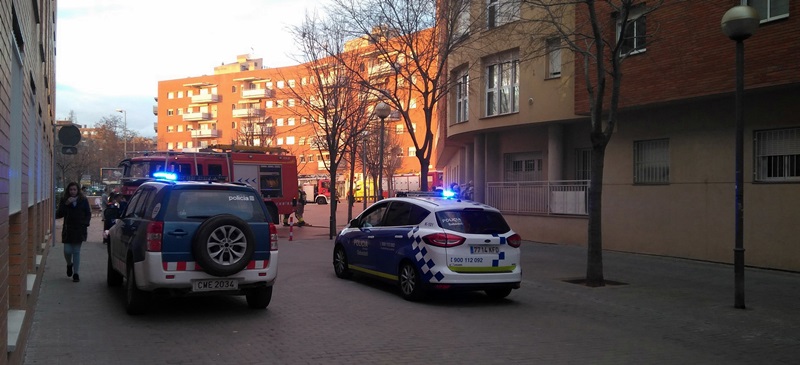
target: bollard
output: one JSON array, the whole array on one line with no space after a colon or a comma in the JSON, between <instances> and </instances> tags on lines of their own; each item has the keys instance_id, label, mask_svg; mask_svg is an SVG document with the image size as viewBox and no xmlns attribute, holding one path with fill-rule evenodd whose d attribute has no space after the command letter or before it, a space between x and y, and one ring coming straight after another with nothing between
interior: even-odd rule
<instances>
[{"instance_id":1,"label":"bollard","mask_svg":"<svg viewBox=\"0 0 800 365\"><path fill-rule=\"evenodd\" d=\"M289 218L289 241L292 241L293 239L293 224L294 226L293 218L291 215Z\"/></svg>"}]
</instances>

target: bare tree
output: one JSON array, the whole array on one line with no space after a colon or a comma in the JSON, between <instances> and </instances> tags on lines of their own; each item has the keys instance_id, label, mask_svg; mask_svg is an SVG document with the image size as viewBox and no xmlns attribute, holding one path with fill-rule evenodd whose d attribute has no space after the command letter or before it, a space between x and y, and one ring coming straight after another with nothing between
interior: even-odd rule
<instances>
[{"instance_id":1,"label":"bare tree","mask_svg":"<svg viewBox=\"0 0 800 365\"><path fill-rule=\"evenodd\" d=\"M437 103L446 96L453 84L448 82L446 61L464 39L466 27L459 26L465 19L459 16L469 7L469 1L458 1L436 13L439 0L332 0L332 4L327 11L338 14L353 37L359 37L376 51L365 55L365 61L354 65L361 67L368 65L359 75L363 84L392 106L404 122L416 149L416 157L420 164L422 190L427 190L427 175L433 149L434 127L433 123L437 110ZM414 133L417 122L409 112L415 105L422 110L424 125L421 139Z\"/></svg>"},{"instance_id":2,"label":"bare tree","mask_svg":"<svg viewBox=\"0 0 800 365\"><path fill-rule=\"evenodd\" d=\"M357 53L344 51L347 34L341 26L341 20L332 18L321 18L314 14L307 14L303 24L291 29L302 53L302 62L311 79L288 88L298 102L293 106L287 106L296 116L308 118L315 134L311 142L312 149L320 151L326 170L330 173L331 191L334 196L337 191L337 173L349 146L354 146L366 124L369 96L360 86L357 65L360 60ZM337 197L331 196L330 207L330 239L335 235L336 220Z\"/></svg>"},{"instance_id":3,"label":"bare tree","mask_svg":"<svg viewBox=\"0 0 800 365\"><path fill-rule=\"evenodd\" d=\"M656 33L649 29L645 36L643 30L645 17L663 6L665 0L611 0L605 1L583 0L568 1L556 0L521 0L538 11L528 12L533 17L521 20L541 24L541 33L549 32L553 36L560 38L563 46L575 54L577 69L582 71L578 78L584 80L589 103L590 129L590 139L592 146L589 194L588 241L586 285L594 287L605 285L602 255L602 198L604 159L607 146L612 136L618 117L620 93L622 85L623 63L635 50L632 44L647 42ZM615 21L607 22L612 15ZM675 0L671 3L677 3L681 0ZM656 29L649 24L650 29Z\"/></svg>"}]
</instances>

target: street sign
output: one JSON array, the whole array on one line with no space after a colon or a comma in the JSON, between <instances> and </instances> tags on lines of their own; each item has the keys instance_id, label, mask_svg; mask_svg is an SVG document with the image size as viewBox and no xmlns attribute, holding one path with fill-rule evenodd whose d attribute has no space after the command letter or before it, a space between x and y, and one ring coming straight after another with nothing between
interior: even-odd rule
<instances>
[{"instance_id":1,"label":"street sign","mask_svg":"<svg viewBox=\"0 0 800 365\"><path fill-rule=\"evenodd\" d=\"M61 143L66 146L73 146L77 145L80 141L81 135L80 131L78 127L74 125L65 125L61 126L58 132L58 138Z\"/></svg>"},{"instance_id":2,"label":"street sign","mask_svg":"<svg viewBox=\"0 0 800 365\"><path fill-rule=\"evenodd\" d=\"M62 151L61 149L62 154L67 155L73 155L78 153L78 148L75 146L62 146Z\"/></svg>"}]
</instances>

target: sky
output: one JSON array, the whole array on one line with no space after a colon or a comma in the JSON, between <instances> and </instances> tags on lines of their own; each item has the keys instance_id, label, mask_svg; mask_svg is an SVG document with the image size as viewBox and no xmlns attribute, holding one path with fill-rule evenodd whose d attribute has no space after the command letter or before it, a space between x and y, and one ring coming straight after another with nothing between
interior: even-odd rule
<instances>
[{"instance_id":1,"label":"sky","mask_svg":"<svg viewBox=\"0 0 800 365\"><path fill-rule=\"evenodd\" d=\"M104 0L59 0L57 4L56 65L56 118L65 120L73 111L76 123L92 127L104 117L126 115L128 129L142 136L156 136L153 127L158 117L152 114L159 81L213 74L214 66L236 62L236 55L249 54L262 59L265 67L277 67L297 64L293 37L287 29L301 23L307 11L314 11L320 2L316 0ZM117 109L125 110L126 114L118 113Z\"/></svg>"}]
</instances>

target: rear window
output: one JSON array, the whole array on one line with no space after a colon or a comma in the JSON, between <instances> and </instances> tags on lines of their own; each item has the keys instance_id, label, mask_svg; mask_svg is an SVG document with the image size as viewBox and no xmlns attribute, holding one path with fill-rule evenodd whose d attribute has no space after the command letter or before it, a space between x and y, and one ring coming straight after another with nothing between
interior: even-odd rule
<instances>
[{"instance_id":1,"label":"rear window","mask_svg":"<svg viewBox=\"0 0 800 365\"><path fill-rule=\"evenodd\" d=\"M442 211L435 213L439 226L445 229L462 233L475 234L501 234L510 231L509 227L501 214L497 212L481 210L454 210L450 211Z\"/></svg>"},{"instance_id":2,"label":"rear window","mask_svg":"<svg viewBox=\"0 0 800 365\"><path fill-rule=\"evenodd\" d=\"M266 218L260 199L255 192L235 190L175 189L171 194L165 220L191 220L202 219L221 214L232 214L246 221L257 222L265 222Z\"/></svg>"}]
</instances>

